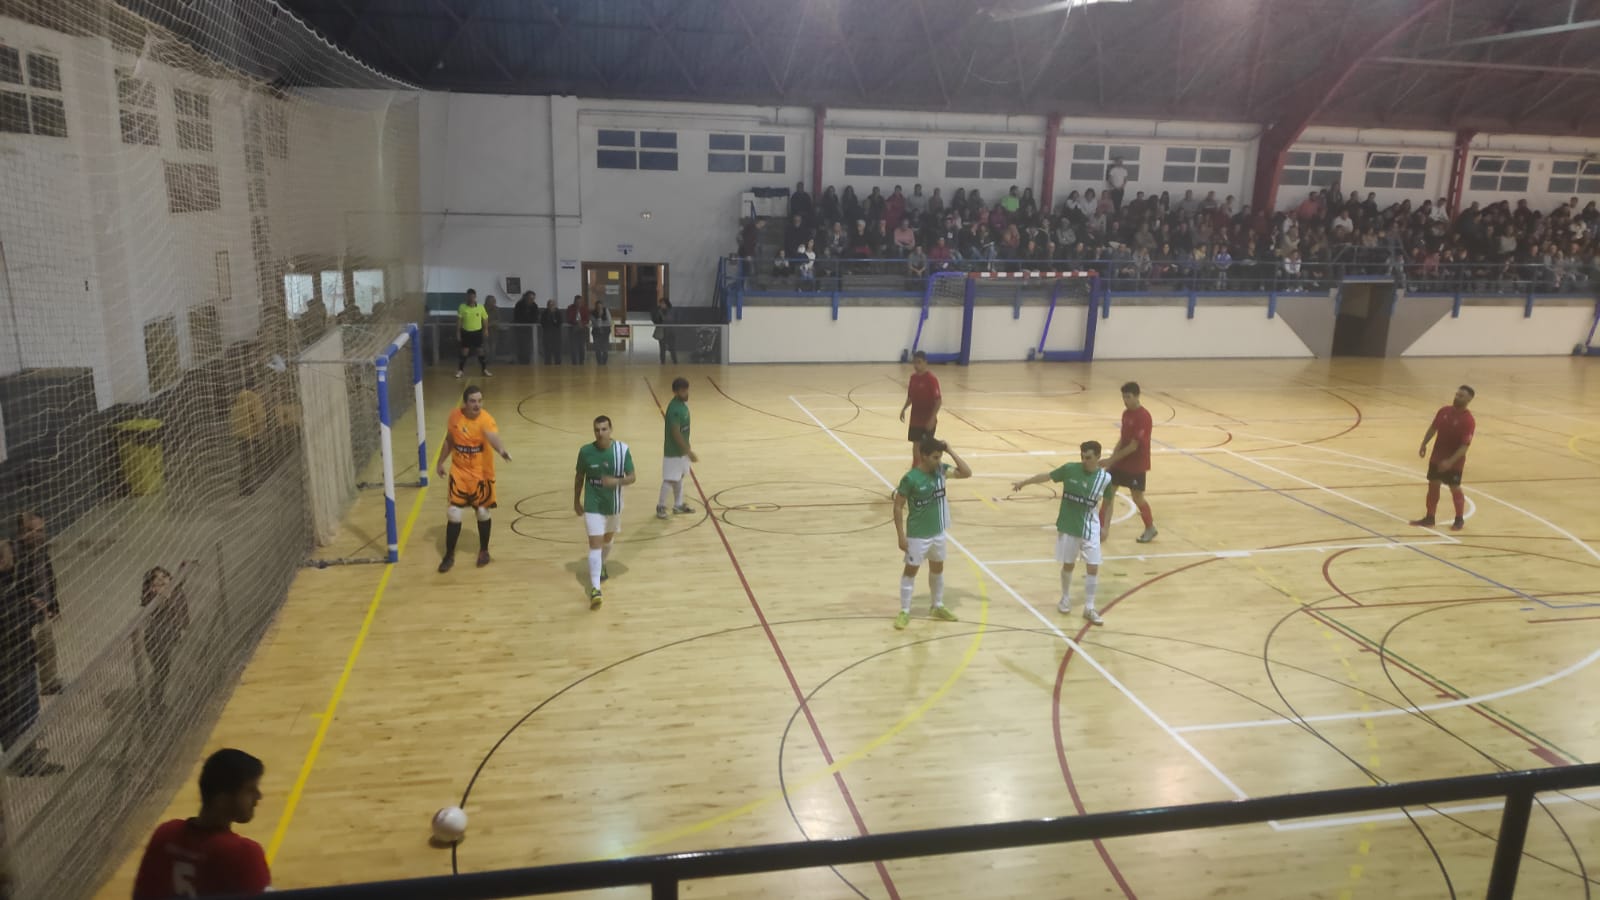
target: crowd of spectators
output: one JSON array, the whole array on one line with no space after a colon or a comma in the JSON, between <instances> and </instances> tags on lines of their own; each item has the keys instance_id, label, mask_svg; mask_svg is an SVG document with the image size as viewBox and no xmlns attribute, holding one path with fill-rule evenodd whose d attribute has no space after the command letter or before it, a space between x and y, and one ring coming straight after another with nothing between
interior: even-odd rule
<instances>
[{"instance_id":1,"label":"crowd of spectators","mask_svg":"<svg viewBox=\"0 0 1600 900\"><path fill-rule=\"evenodd\" d=\"M1375 193L1345 192L1336 184L1310 193L1290 209L1274 212L1238 205L1233 196L1131 192L1111 187L1072 189L1052 208L1041 208L1032 189L1015 187L992 201L976 190L957 189L947 198L939 188L893 186L887 195L875 186L863 198L849 185L840 192L830 185L815 199L799 183L789 197L788 218L777 241L763 233L773 227L761 219L747 219L740 229L738 252L747 273L809 281L842 273L898 273L917 278L940 270L995 271L1094 269L1121 288L1322 288L1349 274L1388 275L1415 291L1569 292L1586 290L1599 278L1600 209L1575 197L1549 211L1535 210L1524 200L1471 205L1452 216L1443 198L1413 206L1410 200L1381 205Z\"/></svg>"}]
</instances>

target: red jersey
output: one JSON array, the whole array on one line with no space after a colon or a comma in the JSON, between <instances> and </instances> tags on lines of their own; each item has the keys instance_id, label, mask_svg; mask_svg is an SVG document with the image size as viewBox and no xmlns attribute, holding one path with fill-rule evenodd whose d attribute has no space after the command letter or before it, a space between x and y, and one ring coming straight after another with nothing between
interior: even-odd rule
<instances>
[{"instance_id":1,"label":"red jersey","mask_svg":"<svg viewBox=\"0 0 1600 900\"><path fill-rule=\"evenodd\" d=\"M941 399L940 387L936 376L930 371L915 373L911 376L908 388L908 399L911 405L909 423L910 427L927 428L935 412L935 403Z\"/></svg>"},{"instance_id":2,"label":"red jersey","mask_svg":"<svg viewBox=\"0 0 1600 900\"><path fill-rule=\"evenodd\" d=\"M1468 410L1458 409L1451 404L1439 409L1434 418L1432 425L1436 432L1436 439L1429 458L1429 468L1437 468L1437 464L1463 447L1470 445L1475 431L1475 419ZM1459 472L1464 466L1465 454L1461 458L1451 469Z\"/></svg>"},{"instance_id":3,"label":"red jersey","mask_svg":"<svg viewBox=\"0 0 1600 900\"><path fill-rule=\"evenodd\" d=\"M1137 474L1148 472L1151 468L1150 449L1152 426L1152 418L1148 410L1142 407L1125 410L1122 416L1119 447L1133 441L1138 441L1138 449L1115 463L1109 468L1116 473Z\"/></svg>"},{"instance_id":4,"label":"red jersey","mask_svg":"<svg viewBox=\"0 0 1600 900\"><path fill-rule=\"evenodd\" d=\"M262 893L270 889L270 874L263 850L257 842L227 830L218 831L196 827L191 820L175 819L158 826L151 838L140 865L133 892L133 900L161 900Z\"/></svg>"}]
</instances>

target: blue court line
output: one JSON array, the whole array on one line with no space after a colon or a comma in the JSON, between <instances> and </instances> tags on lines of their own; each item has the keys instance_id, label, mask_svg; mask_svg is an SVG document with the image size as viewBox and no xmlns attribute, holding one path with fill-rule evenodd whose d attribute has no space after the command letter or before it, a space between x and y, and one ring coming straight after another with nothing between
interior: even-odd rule
<instances>
[{"instance_id":1,"label":"blue court line","mask_svg":"<svg viewBox=\"0 0 1600 900\"><path fill-rule=\"evenodd\" d=\"M1196 460L1273 493L1366 532L1375 537L1388 541L1395 546L1399 546L1485 582L1532 603L1551 609L1576 609L1600 607L1600 603L1562 604L1548 602L1454 562L1429 552L1418 546L1399 541L1390 536L1296 496L1272 487L1245 474L1220 465L1200 455L1194 454L1162 441L1154 441L1188 458Z\"/></svg>"}]
</instances>

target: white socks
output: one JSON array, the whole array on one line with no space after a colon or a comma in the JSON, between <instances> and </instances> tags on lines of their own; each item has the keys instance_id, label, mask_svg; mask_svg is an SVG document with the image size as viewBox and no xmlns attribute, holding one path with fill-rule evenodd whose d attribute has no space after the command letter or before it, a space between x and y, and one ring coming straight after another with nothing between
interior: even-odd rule
<instances>
[{"instance_id":1,"label":"white socks","mask_svg":"<svg viewBox=\"0 0 1600 900\"><path fill-rule=\"evenodd\" d=\"M672 495L672 482L662 481L657 507L659 508L666 508L669 500Z\"/></svg>"},{"instance_id":2,"label":"white socks","mask_svg":"<svg viewBox=\"0 0 1600 900\"><path fill-rule=\"evenodd\" d=\"M683 504L683 481L679 480L671 483L673 491L674 501L674 507L681 507Z\"/></svg>"},{"instance_id":3,"label":"white socks","mask_svg":"<svg viewBox=\"0 0 1600 900\"><path fill-rule=\"evenodd\" d=\"M1061 590L1060 605L1063 609L1070 606L1072 574L1072 570L1068 569L1062 569L1060 573Z\"/></svg>"},{"instance_id":4,"label":"white socks","mask_svg":"<svg viewBox=\"0 0 1600 900\"><path fill-rule=\"evenodd\" d=\"M1085 579L1086 591L1086 610L1095 610L1096 593L1098 580L1098 575L1086 575Z\"/></svg>"},{"instance_id":5,"label":"white socks","mask_svg":"<svg viewBox=\"0 0 1600 900\"><path fill-rule=\"evenodd\" d=\"M676 481L662 481L657 507L668 508L669 498L672 502L672 508L682 507L683 503L683 480Z\"/></svg>"},{"instance_id":6,"label":"white socks","mask_svg":"<svg viewBox=\"0 0 1600 900\"><path fill-rule=\"evenodd\" d=\"M930 580L932 595L932 604L935 606L943 606L944 579L942 574L930 574Z\"/></svg>"},{"instance_id":7,"label":"white socks","mask_svg":"<svg viewBox=\"0 0 1600 900\"><path fill-rule=\"evenodd\" d=\"M902 576L900 583L900 594L901 608L902 612L910 613L912 598L914 591L915 581L913 577Z\"/></svg>"},{"instance_id":8,"label":"white socks","mask_svg":"<svg viewBox=\"0 0 1600 900\"><path fill-rule=\"evenodd\" d=\"M603 561L603 551L600 549L590 549L588 552L588 564L591 583L592 587L597 590L600 588L600 578Z\"/></svg>"}]
</instances>

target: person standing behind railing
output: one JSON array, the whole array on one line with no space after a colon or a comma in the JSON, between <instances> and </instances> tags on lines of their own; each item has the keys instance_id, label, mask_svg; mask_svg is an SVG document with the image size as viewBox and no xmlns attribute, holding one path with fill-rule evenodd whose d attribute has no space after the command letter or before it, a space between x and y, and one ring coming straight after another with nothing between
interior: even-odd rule
<instances>
[{"instance_id":1,"label":"person standing behind railing","mask_svg":"<svg viewBox=\"0 0 1600 900\"><path fill-rule=\"evenodd\" d=\"M612 332L612 315L604 303L603 298L596 298L590 316L590 331L593 341L595 359L598 366L608 365L610 343Z\"/></svg>"},{"instance_id":2,"label":"person standing behind railing","mask_svg":"<svg viewBox=\"0 0 1600 900\"><path fill-rule=\"evenodd\" d=\"M537 304L535 292L530 290L523 293L513 309L513 326L516 332L514 340L518 363L525 365L530 364L533 359L534 336L535 326L540 322L540 311Z\"/></svg>"},{"instance_id":3,"label":"person standing behind railing","mask_svg":"<svg viewBox=\"0 0 1600 900\"><path fill-rule=\"evenodd\" d=\"M539 317L544 363L548 365L560 365L562 361L562 335L564 323L562 313L557 307L555 299L550 299Z\"/></svg>"},{"instance_id":4,"label":"person standing behind railing","mask_svg":"<svg viewBox=\"0 0 1600 900\"><path fill-rule=\"evenodd\" d=\"M567 338L567 346L572 364L582 366L585 361L585 350L587 343L587 333L589 321L589 310L585 305L581 294L575 295L566 312Z\"/></svg>"},{"instance_id":5,"label":"person standing behind railing","mask_svg":"<svg viewBox=\"0 0 1600 900\"><path fill-rule=\"evenodd\" d=\"M656 308L651 312L651 320L657 326L654 330L654 336L658 342L659 362L664 365L670 352L673 364L678 363L673 330L670 326L671 312L671 305L669 300L664 296L658 299Z\"/></svg>"}]
</instances>

